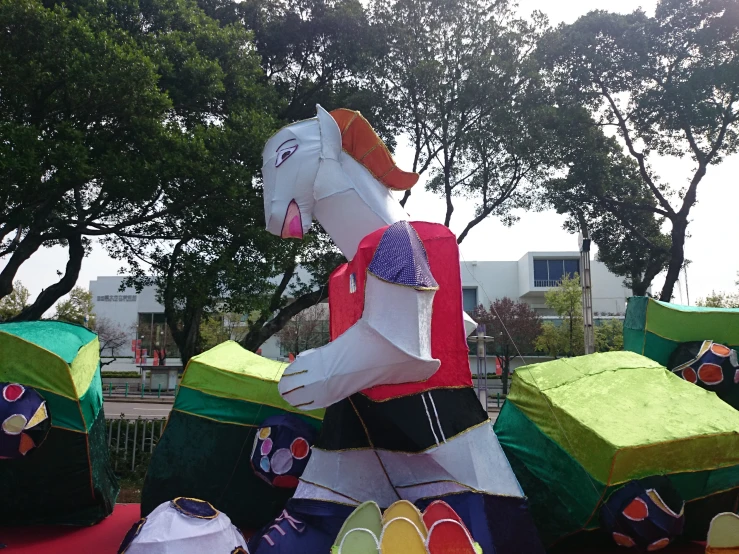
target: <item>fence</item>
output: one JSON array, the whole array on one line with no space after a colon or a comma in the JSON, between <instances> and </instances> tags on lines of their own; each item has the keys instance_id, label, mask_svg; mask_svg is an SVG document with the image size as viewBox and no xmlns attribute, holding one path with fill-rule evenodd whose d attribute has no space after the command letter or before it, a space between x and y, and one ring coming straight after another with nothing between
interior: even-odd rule
<instances>
[{"instance_id":1,"label":"fence","mask_svg":"<svg viewBox=\"0 0 739 554\"><path fill-rule=\"evenodd\" d=\"M110 398L120 397L127 398L131 397L150 398L175 397L175 391L163 389L160 384L156 387L147 387L139 382L134 384L128 383L121 384L103 383L103 393L105 397Z\"/></svg>"},{"instance_id":2,"label":"fence","mask_svg":"<svg viewBox=\"0 0 739 554\"><path fill-rule=\"evenodd\" d=\"M106 419L107 440L111 461L116 472L121 478L143 478L150 460L152 453L163 433L167 418L145 418L127 419L122 414L120 418Z\"/></svg>"}]
</instances>

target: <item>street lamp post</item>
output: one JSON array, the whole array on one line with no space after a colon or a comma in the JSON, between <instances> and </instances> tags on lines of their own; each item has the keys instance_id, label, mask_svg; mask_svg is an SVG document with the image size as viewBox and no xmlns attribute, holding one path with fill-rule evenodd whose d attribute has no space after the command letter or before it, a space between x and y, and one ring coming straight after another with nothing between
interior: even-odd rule
<instances>
[{"instance_id":1,"label":"street lamp post","mask_svg":"<svg viewBox=\"0 0 739 554\"><path fill-rule=\"evenodd\" d=\"M578 238L580 250L580 260L582 295L582 301L584 332L584 346L585 354L591 354L595 352L594 329L592 302L592 290L590 260L590 249L591 241L585 228L585 237L581 231Z\"/></svg>"}]
</instances>

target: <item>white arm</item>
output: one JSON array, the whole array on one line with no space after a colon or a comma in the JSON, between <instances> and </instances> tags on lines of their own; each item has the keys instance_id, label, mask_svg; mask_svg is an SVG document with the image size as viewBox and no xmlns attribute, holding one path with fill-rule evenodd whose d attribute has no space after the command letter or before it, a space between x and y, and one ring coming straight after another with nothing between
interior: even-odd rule
<instances>
[{"instance_id":1,"label":"white arm","mask_svg":"<svg viewBox=\"0 0 739 554\"><path fill-rule=\"evenodd\" d=\"M359 321L335 340L323 347L303 352L285 371L279 385L280 394L294 406L308 410L325 407L364 389L381 384L394 384L423 381L432 376L440 366L440 361L431 357L431 329L432 307L435 290L418 290L412 287L384 282L368 272L365 293L364 312Z\"/></svg>"},{"instance_id":2,"label":"white arm","mask_svg":"<svg viewBox=\"0 0 739 554\"><path fill-rule=\"evenodd\" d=\"M466 336L468 336L474 332L477 328L478 324L465 312L463 312L463 317Z\"/></svg>"}]
</instances>

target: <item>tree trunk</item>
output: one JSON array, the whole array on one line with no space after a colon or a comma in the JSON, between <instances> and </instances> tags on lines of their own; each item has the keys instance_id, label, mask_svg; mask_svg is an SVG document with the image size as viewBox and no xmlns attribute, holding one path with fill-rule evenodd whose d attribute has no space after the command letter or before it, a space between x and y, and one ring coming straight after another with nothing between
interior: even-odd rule
<instances>
[{"instance_id":1,"label":"tree trunk","mask_svg":"<svg viewBox=\"0 0 739 554\"><path fill-rule=\"evenodd\" d=\"M290 319L305 309L317 304L321 299L325 297L325 289L328 285L324 285L316 290L301 296L291 303L280 310L273 318L261 325L255 326L240 342L241 346L253 352L254 352L267 340L282 329L283 329Z\"/></svg>"},{"instance_id":2,"label":"tree trunk","mask_svg":"<svg viewBox=\"0 0 739 554\"><path fill-rule=\"evenodd\" d=\"M180 337L178 344L180 351L180 355L183 367L186 367L190 359L199 353L198 348L199 330L203 312L203 308L196 308L191 311L191 315L186 322L186 327L178 333Z\"/></svg>"},{"instance_id":3,"label":"tree trunk","mask_svg":"<svg viewBox=\"0 0 739 554\"><path fill-rule=\"evenodd\" d=\"M58 282L43 290L36 299L33 304L24 309L21 313L9 320L11 321L28 321L41 319L44 313L49 309L63 296L71 291L77 281L85 253L82 237L79 233L68 237L69 260L66 265L65 272L63 276Z\"/></svg>"},{"instance_id":4,"label":"tree trunk","mask_svg":"<svg viewBox=\"0 0 739 554\"><path fill-rule=\"evenodd\" d=\"M42 241L39 236L29 232L20 242L12 254L6 265L0 273L0 299L10 294L13 289L13 282L19 268L26 261L40 248Z\"/></svg>"},{"instance_id":5,"label":"tree trunk","mask_svg":"<svg viewBox=\"0 0 739 554\"><path fill-rule=\"evenodd\" d=\"M687 225L687 220L685 216L678 215L673 221L671 234L672 244L670 250L670 261L664 285L660 295L660 300L666 302L670 302L673 296L674 287L678 279L684 263L684 248Z\"/></svg>"}]
</instances>

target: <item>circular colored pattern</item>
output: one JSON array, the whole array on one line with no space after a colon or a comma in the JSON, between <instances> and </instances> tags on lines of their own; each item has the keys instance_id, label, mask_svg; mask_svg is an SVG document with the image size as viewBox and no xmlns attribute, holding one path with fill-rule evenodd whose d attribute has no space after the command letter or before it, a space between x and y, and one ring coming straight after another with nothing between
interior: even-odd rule
<instances>
[{"instance_id":1,"label":"circular colored pattern","mask_svg":"<svg viewBox=\"0 0 739 554\"><path fill-rule=\"evenodd\" d=\"M270 459L265 456L260 459L260 468L265 472L269 472L270 470Z\"/></svg>"},{"instance_id":2,"label":"circular colored pattern","mask_svg":"<svg viewBox=\"0 0 739 554\"><path fill-rule=\"evenodd\" d=\"M277 475L282 475L288 472L292 468L293 462L293 457L289 449L278 449L273 455L271 461L272 471Z\"/></svg>"},{"instance_id":3,"label":"circular colored pattern","mask_svg":"<svg viewBox=\"0 0 739 554\"><path fill-rule=\"evenodd\" d=\"M290 449L292 456L296 459L301 460L307 457L310 451L310 446L308 442L302 437L298 437L291 443Z\"/></svg>"},{"instance_id":4,"label":"circular colored pattern","mask_svg":"<svg viewBox=\"0 0 739 554\"><path fill-rule=\"evenodd\" d=\"M10 402L14 402L21 398L25 391L24 387L19 384L9 384L4 387L3 392L3 396L6 401Z\"/></svg>"},{"instance_id":5,"label":"circular colored pattern","mask_svg":"<svg viewBox=\"0 0 739 554\"><path fill-rule=\"evenodd\" d=\"M24 430L27 423L26 417L21 414L14 414L5 419L2 424L2 430L6 433L10 435L18 435Z\"/></svg>"},{"instance_id":6,"label":"circular colored pattern","mask_svg":"<svg viewBox=\"0 0 739 554\"><path fill-rule=\"evenodd\" d=\"M263 456L267 456L271 451L273 446L273 442L271 439L267 438L268 439L265 439L261 446L260 451Z\"/></svg>"},{"instance_id":7,"label":"circular colored pattern","mask_svg":"<svg viewBox=\"0 0 739 554\"><path fill-rule=\"evenodd\" d=\"M259 438L263 440L268 438L269 437L271 432L271 428L269 427L264 427L259 430Z\"/></svg>"},{"instance_id":8,"label":"circular colored pattern","mask_svg":"<svg viewBox=\"0 0 739 554\"><path fill-rule=\"evenodd\" d=\"M717 385L723 381L723 371L720 365L709 363L703 363L698 371L698 376L702 382L708 385Z\"/></svg>"},{"instance_id":9,"label":"circular colored pattern","mask_svg":"<svg viewBox=\"0 0 739 554\"><path fill-rule=\"evenodd\" d=\"M695 384L697 381L697 375L694 369L690 367L688 367L683 370L682 374L683 378L687 381Z\"/></svg>"},{"instance_id":10,"label":"circular colored pattern","mask_svg":"<svg viewBox=\"0 0 739 554\"><path fill-rule=\"evenodd\" d=\"M711 345L711 351L718 356L725 357L729 356L731 349L724 345L715 343Z\"/></svg>"},{"instance_id":11,"label":"circular colored pattern","mask_svg":"<svg viewBox=\"0 0 739 554\"><path fill-rule=\"evenodd\" d=\"M649 514L648 507L645 501L639 498L635 498L623 511L623 515L629 519L635 521L640 521L645 519Z\"/></svg>"},{"instance_id":12,"label":"circular colored pattern","mask_svg":"<svg viewBox=\"0 0 739 554\"><path fill-rule=\"evenodd\" d=\"M274 478L273 483L274 487L285 488L297 488L300 480L296 477L291 475L279 475Z\"/></svg>"},{"instance_id":13,"label":"circular colored pattern","mask_svg":"<svg viewBox=\"0 0 739 554\"><path fill-rule=\"evenodd\" d=\"M188 517L203 519L215 519L218 515L218 511L209 502L197 499L184 497L179 497L172 500L171 505L179 512Z\"/></svg>"},{"instance_id":14,"label":"circular colored pattern","mask_svg":"<svg viewBox=\"0 0 739 554\"><path fill-rule=\"evenodd\" d=\"M631 547L635 546L635 541L630 537L626 535L616 532L612 532L612 536L617 545L625 547Z\"/></svg>"},{"instance_id":15,"label":"circular colored pattern","mask_svg":"<svg viewBox=\"0 0 739 554\"><path fill-rule=\"evenodd\" d=\"M662 549L666 547L670 544L670 538L664 538L651 543L647 548L648 552L656 551Z\"/></svg>"}]
</instances>

